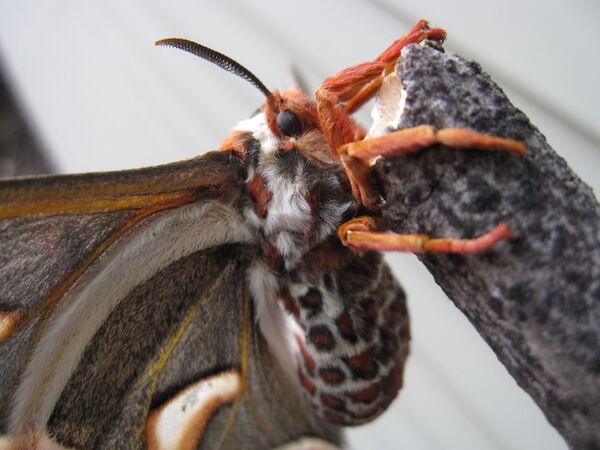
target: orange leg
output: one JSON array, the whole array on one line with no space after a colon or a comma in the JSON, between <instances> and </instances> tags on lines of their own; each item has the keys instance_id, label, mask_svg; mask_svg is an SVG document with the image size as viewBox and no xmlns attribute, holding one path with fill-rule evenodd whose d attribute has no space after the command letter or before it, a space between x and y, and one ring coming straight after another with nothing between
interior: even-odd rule
<instances>
[{"instance_id":1,"label":"orange leg","mask_svg":"<svg viewBox=\"0 0 600 450\"><path fill-rule=\"evenodd\" d=\"M347 99L344 108L347 114L351 114L357 110L377 93L382 83L384 78L393 68L400 55L402 49L407 45L413 43L418 43L426 39L434 41L441 42L446 38L446 34L444 30L440 28L429 29L427 25L427 21L421 20L406 34L389 46L375 61L387 63L386 69L376 78L372 80L361 88L352 98Z\"/></svg>"},{"instance_id":2,"label":"orange leg","mask_svg":"<svg viewBox=\"0 0 600 450\"><path fill-rule=\"evenodd\" d=\"M368 216L362 216L342 224L338 229L338 235L342 243L357 252L372 251L395 251L415 253L429 252L463 254L479 253L488 250L497 243L503 240L515 238L507 224L501 223L484 235L472 239L432 238L424 234L398 234L380 230L380 226L377 220Z\"/></svg>"},{"instance_id":3,"label":"orange leg","mask_svg":"<svg viewBox=\"0 0 600 450\"><path fill-rule=\"evenodd\" d=\"M440 29L428 29L426 21L421 20L406 34L395 42L373 61L352 66L326 79L316 93L317 106L320 123L329 144L334 151L341 145L360 139L364 136L364 132L348 115L357 109L374 95L377 91L385 73L392 69L402 50L407 44L420 42L427 38L440 41L445 38L445 32ZM350 109L346 108L341 102L347 101L352 105Z\"/></svg>"},{"instance_id":4,"label":"orange leg","mask_svg":"<svg viewBox=\"0 0 600 450\"><path fill-rule=\"evenodd\" d=\"M341 153L340 158L351 187L353 196L355 199L372 210L376 209L379 203L380 194L375 189L371 180L371 169L368 163L357 158L354 158Z\"/></svg>"},{"instance_id":5,"label":"orange leg","mask_svg":"<svg viewBox=\"0 0 600 450\"><path fill-rule=\"evenodd\" d=\"M434 40L442 41L445 37L445 32L440 29L428 29L426 21L421 20L405 35L396 41L373 61L352 66L325 80L316 93L317 107L320 123L330 147L341 159L349 179L354 197L364 205L372 209L377 208L379 197L371 185L370 178L370 169L368 163L339 154L336 150L345 144L362 140L366 133L362 128L351 119L350 114L371 98L378 90L385 74L392 69L401 52L402 48L411 43L418 43L428 38Z\"/></svg>"},{"instance_id":6,"label":"orange leg","mask_svg":"<svg viewBox=\"0 0 600 450\"><path fill-rule=\"evenodd\" d=\"M421 150L435 144L440 144L455 149L474 149L504 151L508 151L523 155L526 149L523 143L518 141L485 134L466 129L452 128L438 130L428 125L416 127L398 131L371 139L352 142L339 146L338 152L350 181L354 198L369 209L376 209L379 197L370 184L370 163L373 158L399 156Z\"/></svg>"},{"instance_id":7,"label":"orange leg","mask_svg":"<svg viewBox=\"0 0 600 450\"><path fill-rule=\"evenodd\" d=\"M527 150L522 142L481 133L466 129L458 128L450 128L438 130L434 126L424 125L397 131L392 133L367 140L352 142L338 147L338 153L362 160L370 160L376 157L387 157L398 156L419 151L432 145L439 144L456 149L472 149L506 151L514 152L521 155Z\"/></svg>"},{"instance_id":8,"label":"orange leg","mask_svg":"<svg viewBox=\"0 0 600 450\"><path fill-rule=\"evenodd\" d=\"M377 57L377 61L388 63L395 63L399 56L402 49L409 44L421 42L426 39L441 42L446 38L446 32L440 28L429 28L427 20L421 19L411 29L411 30L393 43L383 52Z\"/></svg>"}]
</instances>

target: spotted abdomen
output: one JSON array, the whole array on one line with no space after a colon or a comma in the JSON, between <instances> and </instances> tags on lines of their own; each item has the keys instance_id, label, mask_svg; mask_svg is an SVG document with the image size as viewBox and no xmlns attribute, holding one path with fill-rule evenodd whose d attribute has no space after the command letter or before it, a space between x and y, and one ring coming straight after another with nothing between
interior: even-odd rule
<instances>
[{"instance_id":1,"label":"spotted abdomen","mask_svg":"<svg viewBox=\"0 0 600 450\"><path fill-rule=\"evenodd\" d=\"M282 304L298 323L294 338L297 346L297 368L301 383L314 408L329 422L344 425L357 425L370 421L382 412L395 397L402 384L404 363L407 355L410 335L404 292L393 278L387 265L379 254L369 254L365 256L348 255L340 267L327 269L308 263L289 273L287 283L279 295Z\"/></svg>"}]
</instances>

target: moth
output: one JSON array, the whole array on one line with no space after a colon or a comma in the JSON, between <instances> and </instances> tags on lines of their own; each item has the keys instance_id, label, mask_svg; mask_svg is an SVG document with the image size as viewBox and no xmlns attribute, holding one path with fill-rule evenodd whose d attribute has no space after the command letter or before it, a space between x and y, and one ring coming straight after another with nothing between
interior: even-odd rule
<instances>
[{"instance_id":1,"label":"moth","mask_svg":"<svg viewBox=\"0 0 600 450\"><path fill-rule=\"evenodd\" d=\"M0 181L0 433L4 434L0 445L15 448L277 448L331 448L342 443L341 427L365 424L383 412L401 389L410 336L404 293L379 253L385 251L479 253L513 236L507 224L501 224L482 236L464 239L395 234L387 231L378 213L382 198L371 162L377 158L398 157L433 145L524 153L523 143L462 129L437 130L427 125L371 138L350 116L376 94L407 44L441 45L446 33L421 21L372 61L352 66L326 79L311 99L304 91L270 91L255 75L231 58L194 42L173 37L156 43L185 50L247 80L265 95L265 103L252 117L237 124L215 152L167 165L119 172L18 178Z\"/></svg>"}]
</instances>

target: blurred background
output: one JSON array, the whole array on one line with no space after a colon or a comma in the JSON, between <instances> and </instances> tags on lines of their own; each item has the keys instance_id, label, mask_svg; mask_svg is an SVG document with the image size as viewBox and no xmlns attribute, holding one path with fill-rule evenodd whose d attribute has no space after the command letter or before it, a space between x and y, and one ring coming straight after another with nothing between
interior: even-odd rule
<instances>
[{"instance_id":1,"label":"blurred background","mask_svg":"<svg viewBox=\"0 0 600 450\"><path fill-rule=\"evenodd\" d=\"M234 0L208 1L109 0L89 2L58 0L52 2L0 0L0 62L2 71L41 147L46 151L56 172L106 171L163 163L189 157L216 148L231 126L245 118L262 102L261 94L245 82L179 50L153 47L155 39L184 36L230 55L252 70L270 89L289 87L289 68L295 64L313 90L326 77L351 64L371 59L422 17L448 30L446 49L477 60L539 128L574 170L599 193L600 185L600 90L600 64L594 47L600 25L600 3L593 0L558 1L514 0L487 2L468 0L305 0L297 2ZM403 390L391 408L375 423L348 431L350 447L357 449L566 449L566 445L530 398L519 388L467 320L455 308L416 259L410 255L391 255L389 260L408 293L414 338ZM358 117L368 126L368 112Z\"/></svg>"}]
</instances>

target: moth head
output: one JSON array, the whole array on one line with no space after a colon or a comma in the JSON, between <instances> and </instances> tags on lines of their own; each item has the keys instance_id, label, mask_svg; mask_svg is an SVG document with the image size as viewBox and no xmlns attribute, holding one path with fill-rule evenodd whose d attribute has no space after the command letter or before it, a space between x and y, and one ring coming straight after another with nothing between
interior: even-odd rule
<instances>
[{"instance_id":1,"label":"moth head","mask_svg":"<svg viewBox=\"0 0 600 450\"><path fill-rule=\"evenodd\" d=\"M263 109L269 128L274 135L281 140L296 139L303 135L319 128L319 124L316 105L305 93L299 90L293 90L282 93L270 90L249 70L233 59L217 51L192 41L179 38L168 38L157 41L156 45L174 47L196 55L244 79L261 91L266 98Z\"/></svg>"},{"instance_id":2,"label":"moth head","mask_svg":"<svg viewBox=\"0 0 600 450\"><path fill-rule=\"evenodd\" d=\"M312 100L303 92L299 90L291 90L283 93L276 91L273 92L271 97L268 97L263 108L267 121L272 132L282 139L291 138L297 138L319 128L319 124L316 103Z\"/></svg>"}]
</instances>

